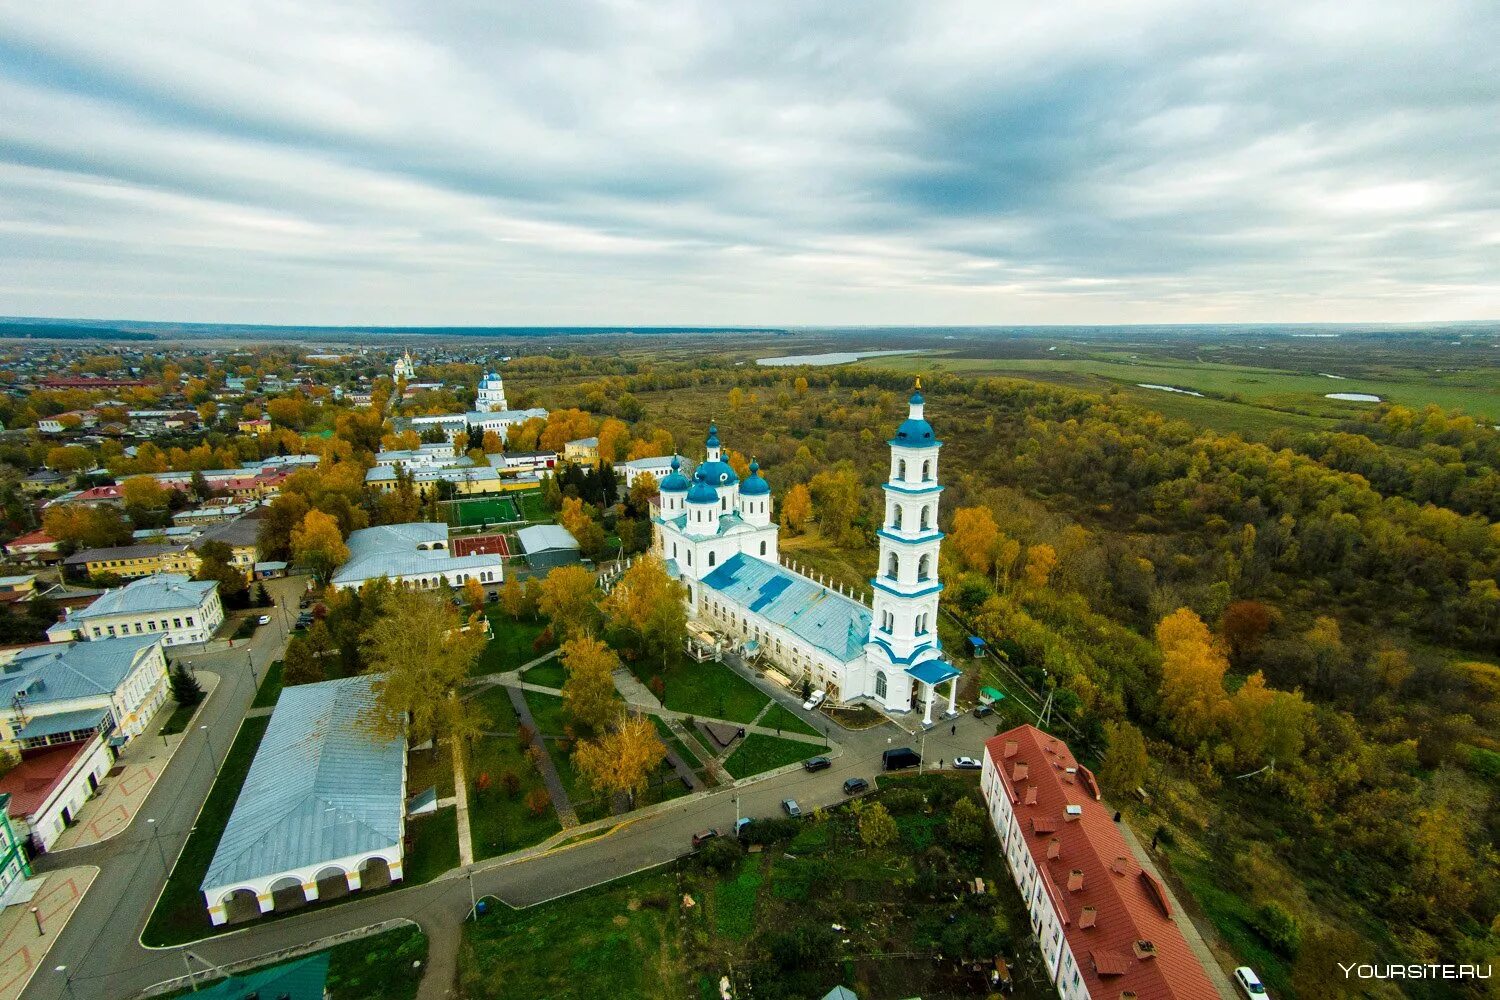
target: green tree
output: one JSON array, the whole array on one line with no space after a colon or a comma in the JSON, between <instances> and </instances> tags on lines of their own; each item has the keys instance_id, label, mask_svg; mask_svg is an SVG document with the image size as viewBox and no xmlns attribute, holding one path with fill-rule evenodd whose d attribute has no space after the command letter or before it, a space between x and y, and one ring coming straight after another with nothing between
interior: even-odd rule
<instances>
[{"instance_id":1,"label":"green tree","mask_svg":"<svg viewBox=\"0 0 1500 1000\"><path fill-rule=\"evenodd\" d=\"M858 822L859 836L867 847L880 848L895 842L899 834L896 822L884 805L877 802L861 811Z\"/></svg>"},{"instance_id":2,"label":"green tree","mask_svg":"<svg viewBox=\"0 0 1500 1000\"><path fill-rule=\"evenodd\" d=\"M204 699L204 692L194 676L189 672L185 666L178 664L173 670L170 676L170 683L174 700L180 705L196 705Z\"/></svg>"},{"instance_id":3,"label":"green tree","mask_svg":"<svg viewBox=\"0 0 1500 1000\"><path fill-rule=\"evenodd\" d=\"M1127 721L1106 723L1104 728L1107 746L1100 764L1098 775L1099 782L1107 792L1120 795L1131 793L1144 782L1149 758L1145 741L1139 729Z\"/></svg>"},{"instance_id":4,"label":"green tree","mask_svg":"<svg viewBox=\"0 0 1500 1000\"><path fill-rule=\"evenodd\" d=\"M986 818L983 809L968 796L963 796L953 803L947 818L946 829L948 840L956 846L963 848L975 848L985 841L986 827Z\"/></svg>"}]
</instances>

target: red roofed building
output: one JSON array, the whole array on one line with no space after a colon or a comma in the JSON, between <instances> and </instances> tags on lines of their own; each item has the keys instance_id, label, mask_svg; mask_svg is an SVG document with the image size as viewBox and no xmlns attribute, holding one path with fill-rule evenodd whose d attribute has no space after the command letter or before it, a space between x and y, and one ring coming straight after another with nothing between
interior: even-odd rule
<instances>
[{"instance_id":1,"label":"red roofed building","mask_svg":"<svg viewBox=\"0 0 1500 1000\"><path fill-rule=\"evenodd\" d=\"M1066 743L1024 724L986 741L981 783L987 806L1011 871L1024 899L1049 972L1063 1000L1206 1000L1220 995L1176 926L1168 894L1152 874L1141 867L1101 799L1093 774L1077 763Z\"/></svg>"}]
</instances>

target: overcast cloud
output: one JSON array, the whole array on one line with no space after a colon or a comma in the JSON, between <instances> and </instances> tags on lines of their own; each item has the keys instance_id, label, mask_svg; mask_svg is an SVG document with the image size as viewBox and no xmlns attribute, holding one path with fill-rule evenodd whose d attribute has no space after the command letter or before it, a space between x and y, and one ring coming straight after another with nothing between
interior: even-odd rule
<instances>
[{"instance_id":1,"label":"overcast cloud","mask_svg":"<svg viewBox=\"0 0 1500 1000\"><path fill-rule=\"evenodd\" d=\"M1500 319L1500 3L1432 0L1279 4L982 2L504 4L454 0L0 3L0 314L216 321L387 324L795 324Z\"/></svg>"}]
</instances>

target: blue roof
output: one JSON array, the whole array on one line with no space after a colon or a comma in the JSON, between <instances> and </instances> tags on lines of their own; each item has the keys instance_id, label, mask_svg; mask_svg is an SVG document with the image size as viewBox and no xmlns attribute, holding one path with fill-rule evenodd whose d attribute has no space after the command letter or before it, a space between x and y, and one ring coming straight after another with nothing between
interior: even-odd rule
<instances>
[{"instance_id":1,"label":"blue roof","mask_svg":"<svg viewBox=\"0 0 1500 1000\"><path fill-rule=\"evenodd\" d=\"M727 462L721 460L705 462L698 467L696 475L703 477L710 484L716 486L732 485L738 482L738 475Z\"/></svg>"},{"instance_id":2,"label":"blue roof","mask_svg":"<svg viewBox=\"0 0 1500 1000\"><path fill-rule=\"evenodd\" d=\"M918 446L931 445L936 443L932 426L924 419L907 419L898 427L893 443L907 445Z\"/></svg>"},{"instance_id":3,"label":"blue roof","mask_svg":"<svg viewBox=\"0 0 1500 1000\"><path fill-rule=\"evenodd\" d=\"M700 503L709 504L716 503L718 499L717 490L704 480L703 468L701 465L694 478L694 482L686 497L686 501L690 503Z\"/></svg>"},{"instance_id":4,"label":"blue roof","mask_svg":"<svg viewBox=\"0 0 1500 1000\"><path fill-rule=\"evenodd\" d=\"M672 492L684 492L688 490L690 485L688 478L680 472L681 462L677 455L673 455L671 465L671 472L663 478L658 487L659 491Z\"/></svg>"},{"instance_id":5,"label":"blue roof","mask_svg":"<svg viewBox=\"0 0 1500 1000\"><path fill-rule=\"evenodd\" d=\"M136 579L122 587L110 590L87 607L72 612L69 618L74 621L109 615L166 612L178 610L195 610L202 604L208 594L219 586L216 581L194 581L187 574L161 573Z\"/></svg>"},{"instance_id":6,"label":"blue roof","mask_svg":"<svg viewBox=\"0 0 1500 1000\"><path fill-rule=\"evenodd\" d=\"M88 729L96 729L108 714L108 709L96 707L31 718L16 734L17 739L42 737Z\"/></svg>"},{"instance_id":7,"label":"blue roof","mask_svg":"<svg viewBox=\"0 0 1500 1000\"><path fill-rule=\"evenodd\" d=\"M21 649L0 674L0 703L11 704L18 693L22 693L29 704L92 697L112 694L133 670L142 652L161 641L158 634L102 639L85 642L50 643Z\"/></svg>"},{"instance_id":8,"label":"blue roof","mask_svg":"<svg viewBox=\"0 0 1500 1000\"><path fill-rule=\"evenodd\" d=\"M716 423L711 423L705 443L706 447L712 448L716 448L720 446Z\"/></svg>"},{"instance_id":9,"label":"blue roof","mask_svg":"<svg viewBox=\"0 0 1500 1000\"><path fill-rule=\"evenodd\" d=\"M330 961L330 952L324 951L303 958L234 976L213 985L199 988L193 996L202 1000L249 1000L255 996L285 998L289 1000L323 1000Z\"/></svg>"},{"instance_id":10,"label":"blue roof","mask_svg":"<svg viewBox=\"0 0 1500 1000\"><path fill-rule=\"evenodd\" d=\"M749 466L750 476L745 479L741 487L741 494L747 496L759 496L769 494L770 490L768 482L759 475L759 463L753 460Z\"/></svg>"},{"instance_id":11,"label":"blue roof","mask_svg":"<svg viewBox=\"0 0 1500 1000\"><path fill-rule=\"evenodd\" d=\"M378 676L366 675L287 687L280 696L201 887L206 890L228 887L254 878L392 847L400 842L404 809L405 738L378 739L369 731L367 717L375 705Z\"/></svg>"},{"instance_id":12,"label":"blue roof","mask_svg":"<svg viewBox=\"0 0 1500 1000\"><path fill-rule=\"evenodd\" d=\"M936 658L927 660L906 669L906 673L912 677L926 684L932 685L946 681L959 676L961 672L943 660Z\"/></svg>"},{"instance_id":13,"label":"blue roof","mask_svg":"<svg viewBox=\"0 0 1500 1000\"><path fill-rule=\"evenodd\" d=\"M415 575L462 570L496 569L504 564L504 557L496 554L477 554L456 557L448 546L449 530L447 524L432 522L412 522L359 529L351 533L347 541L350 557L332 576L334 584L357 584L384 576L394 580Z\"/></svg>"},{"instance_id":14,"label":"blue roof","mask_svg":"<svg viewBox=\"0 0 1500 1000\"><path fill-rule=\"evenodd\" d=\"M869 633L873 614L860 603L775 564L740 553L731 557L702 580L703 584L726 599L786 628L794 635L845 662L860 658Z\"/></svg>"}]
</instances>

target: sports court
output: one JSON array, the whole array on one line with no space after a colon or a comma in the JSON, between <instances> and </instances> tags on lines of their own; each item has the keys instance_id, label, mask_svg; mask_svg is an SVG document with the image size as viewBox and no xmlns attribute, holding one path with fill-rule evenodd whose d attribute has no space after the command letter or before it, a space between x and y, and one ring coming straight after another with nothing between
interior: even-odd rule
<instances>
[{"instance_id":1,"label":"sports court","mask_svg":"<svg viewBox=\"0 0 1500 1000\"><path fill-rule=\"evenodd\" d=\"M511 554L507 536L499 534L464 536L452 538L450 542L450 551L456 556L466 556L480 554L496 554L507 557Z\"/></svg>"},{"instance_id":2,"label":"sports court","mask_svg":"<svg viewBox=\"0 0 1500 1000\"><path fill-rule=\"evenodd\" d=\"M521 520L516 501L508 496L457 499L447 502L445 506L448 524L453 527L467 527L486 524L511 523Z\"/></svg>"}]
</instances>

